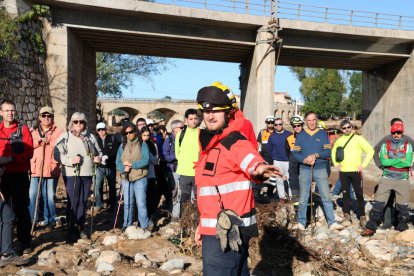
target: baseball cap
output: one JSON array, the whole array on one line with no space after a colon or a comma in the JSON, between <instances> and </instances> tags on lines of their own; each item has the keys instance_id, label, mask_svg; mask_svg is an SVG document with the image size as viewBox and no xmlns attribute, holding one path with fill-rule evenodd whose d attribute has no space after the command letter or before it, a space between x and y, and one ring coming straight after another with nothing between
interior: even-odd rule
<instances>
[{"instance_id":1,"label":"baseball cap","mask_svg":"<svg viewBox=\"0 0 414 276\"><path fill-rule=\"evenodd\" d=\"M39 113L42 114L46 113L53 114L54 114L54 111L52 107L48 106L45 106L41 108Z\"/></svg>"},{"instance_id":2,"label":"baseball cap","mask_svg":"<svg viewBox=\"0 0 414 276\"><path fill-rule=\"evenodd\" d=\"M398 121L394 123L391 127L391 133L399 131L404 132L404 126L402 122L398 122Z\"/></svg>"},{"instance_id":3,"label":"baseball cap","mask_svg":"<svg viewBox=\"0 0 414 276\"><path fill-rule=\"evenodd\" d=\"M104 122L100 122L96 125L96 129L106 129L106 126Z\"/></svg>"}]
</instances>

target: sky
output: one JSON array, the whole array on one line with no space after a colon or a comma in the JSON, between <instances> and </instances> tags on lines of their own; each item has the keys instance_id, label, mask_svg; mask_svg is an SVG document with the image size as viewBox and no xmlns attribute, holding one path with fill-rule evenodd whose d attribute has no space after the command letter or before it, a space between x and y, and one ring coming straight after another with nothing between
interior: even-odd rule
<instances>
[{"instance_id":1,"label":"sky","mask_svg":"<svg viewBox=\"0 0 414 276\"><path fill-rule=\"evenodd\" d=\"M163 98L168 95L174 99L195 99L198 90L202 87L210 84L216 81L220 81L231 88L235 94L240 95L239 82L239 63L231 63L181 59L169 59L173 65L168 70L157 76L153 76L153 82L149 83L139 78L135 78L132 86L123 91L124 97L133 98ZM377 12L383 14L388 14L406 16L412 16L412 25L414 25L414 0L282 0L285 2L294 3L312 6L373 12ZM299 93L300 83L290 71L288 67L282 66L277 66L275 78L275 92L287 92L295 99L301 101L300 91Z\"/></svg>"}]
</instances>

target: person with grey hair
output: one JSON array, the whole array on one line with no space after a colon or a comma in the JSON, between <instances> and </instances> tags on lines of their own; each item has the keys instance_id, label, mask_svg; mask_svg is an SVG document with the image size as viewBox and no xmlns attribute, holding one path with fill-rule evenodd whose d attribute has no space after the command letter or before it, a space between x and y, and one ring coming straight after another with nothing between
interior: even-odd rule
<instances>
[{"instance_id":1,"label":"person with grey hair","mask_svg":"<svg viewBox=\"0 0 414 276\"><path fill-rule=\"evenodd\" d=\"M87 130L87 121L84 113L75 112L71 117L68 127L68 131L64 133L58 138L54 152L54 158L62 164L62 175L65 183L68 199L67 214L69 223L67 240L70 242L77 240L79 238L88 238L84 230L88 197L96 164L100 163L102 154L101 150L95 137L92 133Z\"/></svg>"},{"instance_id":2,"label":"person with grey hair","mask_svg":"<svg viewBox=\"0 0 414 276\"><path fill-rule=\"evenodd\" d=\"M168 193L166 197L166 201L167 209L173 210L173 202L177 202L177 194L178 190L177 187L179 176L176 172L177 166L177 161L175 153L175 138L178 133L179 132L184 129L183 121L179 120L174 120L171 124L171 133L164 141L163 146L163 150L164 160L166 163L166 172L167 184L169 189ZM179 213L179 207L178 210Z\"/></svg>"}]
</instances>

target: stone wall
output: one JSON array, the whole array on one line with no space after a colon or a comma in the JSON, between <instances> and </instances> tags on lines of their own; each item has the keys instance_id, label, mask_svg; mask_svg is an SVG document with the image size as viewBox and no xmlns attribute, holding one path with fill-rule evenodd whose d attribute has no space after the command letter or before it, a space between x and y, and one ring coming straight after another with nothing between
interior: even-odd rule
<instances>
[{"instance_id":1,"label":"stone wall","mask_svg":"<svg viewBox=\"0 0 414 276\"><path fill-rule=\"evenodd\" d=\"M45 105L50 105L50 101L45 62L45 55L35 46L30 41L29 36L36 32L41 33L42 27L42 22L38 20L20 24L20 31L21 37L18 50L20 57L16 60L0 59L0 99L8 99L15 102L19 117L31 127L37 119L39 107Z\"/></svg>"}]
</instances>

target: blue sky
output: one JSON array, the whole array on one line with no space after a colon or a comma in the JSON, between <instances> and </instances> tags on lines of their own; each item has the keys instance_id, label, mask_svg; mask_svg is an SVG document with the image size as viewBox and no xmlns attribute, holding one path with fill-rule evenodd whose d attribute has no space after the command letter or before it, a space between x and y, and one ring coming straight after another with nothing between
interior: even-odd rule
<instances>
[{"instance_id":1,"label":"blue sky","mask_svg":"<svg viewBox=\"0 0 414 276\"><path fill-rule=\"evenodd\" d=\"M160 75L153 77L153 83L149 83L143 80L136 78L132 87L124 90L124 97L145 98L162 98L166 96L170 96L174 99L195 99L198 90L202 87L210 84L216 81L220 81L232 88L236 94L240 94L238 79L239 75L239 63L234 63L214 62L194 60L176 59L170 59L174 65ZM282 1L293 3L299 3L305 5L343 9L374 12L407 16L414 16L414 0L284 0ZM300 94L299 90L300 84L297 80L294 75L290 73L289 68L282 66L278 66L275 78L275 91L283 92L287 92L291 95L293 99L300 99Z\"/></svg>"}]
</instances>

